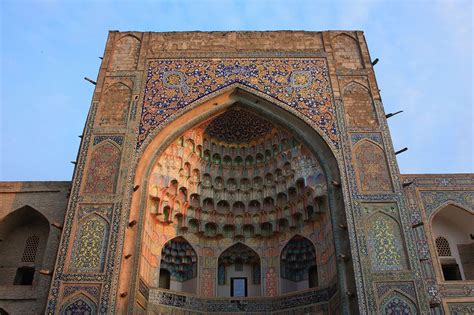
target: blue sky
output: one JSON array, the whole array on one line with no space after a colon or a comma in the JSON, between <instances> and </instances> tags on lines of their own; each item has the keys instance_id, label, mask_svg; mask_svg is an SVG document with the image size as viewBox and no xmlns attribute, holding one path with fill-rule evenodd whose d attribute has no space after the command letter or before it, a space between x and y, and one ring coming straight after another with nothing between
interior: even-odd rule
<instances>
[{"instance_id":1,"label":"blue sky","mask_svg":"<svg viewBox=\"0 0 474 315\"><path fill-rule=\"evenodd\" d=\"M0 167L0 180L70 180L79 143L94 87L83 80L83 76L96 77L108 30L166 31L215 30L304 30L311 31L343 29L355 29L364 31L372 57L381 59L375 69L386 112L405 110L402 114L389 119L389 123L395 149L409 147L409 151L397 156L402 173L452 173L473 172L473 117L473 5L471 0L433 1L194 1L15 1L2 0L0 4L1 32L0 52L1 56Z\"/></svg>"}]
</instances>

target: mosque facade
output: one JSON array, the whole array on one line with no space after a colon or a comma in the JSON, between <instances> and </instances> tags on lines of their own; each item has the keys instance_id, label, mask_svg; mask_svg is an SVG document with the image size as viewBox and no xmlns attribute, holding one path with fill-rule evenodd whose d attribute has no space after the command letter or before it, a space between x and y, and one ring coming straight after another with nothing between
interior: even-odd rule
<instances>
[{"instance_id":1,"label":"mosque facade","mask_svg":"<svg viewBox=\"0 0 474 315\"><path fill-rule=\"evenodd\" d=\"M110 32L108 37L71 182L0 182L0 314L416 314L474 314L474 174L400 174L397 162L379 90L364 35L361 31L183 32Z\"/></svg>"}]
</instances>

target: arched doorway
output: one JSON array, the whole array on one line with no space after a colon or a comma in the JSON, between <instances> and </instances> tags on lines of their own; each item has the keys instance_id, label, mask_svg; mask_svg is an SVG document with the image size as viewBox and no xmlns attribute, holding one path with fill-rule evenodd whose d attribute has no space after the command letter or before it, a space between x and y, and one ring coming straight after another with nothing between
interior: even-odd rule
<instances>
[{"instance_id":1,"label":"arched doorway","mask_svg":"<svg viewBox=\"0 0 474 315\"><path fill-rule=\"evenodd\" d=\"M0 285L32 285L37 282L38 272L42 265L44 253L47 243L50 229L48 220L38 211L28 206L24 206L6 216L0 223L0 238L2 241L0 244L0 255L2 262L0 269Z\"/></svg>"},{"instance_id":2,"label":"arched doorway","mask_svg":"<svg viewBox=\"0 0 474 315\"><path fill-rule=\"evenodd\" d=\"M197 288L197 254L189 243L182 237L176 237L165 244L161 251L161 257L159 273L159 287L162 288L180 292L195 293Z\"/></svg>"},{"instance_id":3,"label":"arched doorway","mask_svg":"<svg viewBox=\"0 0 474 315\"><path fill-rule=\"evenodd\" d=\"M279 258L278 235L298 232L311 233L313 224L323 217L327 226L325 246L333 248L328 252L336 252L331 258L335 268L331 268L332 283L339 281L340 292L355 292L354 277L350 264L341 263L336 266L335 258L338 253L350 253L349 240L346 232L330 226L347 225L341 189L332 182L340 182L338 163L329 146L313 128L289 112L252 94L238 89L221 98L230 97L218 106L211 100L185 113L158 132L141 156L135 181L145 188L140 199L134 195L130 220L137 218L139 208L143 209L144 235L157 235L164 232L174 236L192 233L192 245L212 244L211 248L198 252L202 255L216 257L216 251L223 238L244 243L253 239L262 245L267 255L273 256L276 262ZM243 122L263 121L257 128L257 136L238 145L230 139L238 132L228 132L227 124L216 123L220 132L214 132L208 127L230 112L232 117L239 116L242 112L251 117ZM269 272L262 277L270 279L265 285L264 295L272 296L280 294L278 282L278 269L266 266L261 272ZM199 290L207 296L217 296L217 277L205 279L213 284ZM342 304L355 309L345 294L341 294ZM158 267L150 265L147 272L139 272L147 284L148 270ZM147 254L148 240L140 251ZM173 224L172 218L179 218L179 224ZM210 268L201 274L208 277ZM270 123L269 129L259 127ZM214 139L206 142L209 137ZM122 277L123 284L126 277Z\"/></svg>"},{"instance_id":4,"label":"arched doorway","mask_svg":"<svg viewBox=\"0 0 474 315\"><path fill-rule=\"evenodd\" d=\"M287 293L317 287L319 283L316 260L316 251L314 246L310 240L300 235L295 235L286 245L281 251L280 260L281 293Z\"/></svg>"},{"instance_id":5,"label":"arched doorway","mask_svg":"<svg viewBox=\"0 0 474 315\"><path fill-rule=\"evenodd\" d=\"M259 255L254 250L242 243L237 243L228 248L219 255L218 262L218 267L217 274L218 279L217 294L219 296L245 297L250 296L261 296L261 264Z\"/></svg>"},{"instance_id":6,"label":"arched doorway","mask_svg":"<svg viewBox=\"0 0 474 315\"><path fill-rule=\"evenodd\" d=\"M445 281L465 280L474 280L474 263L472 260L474 253L474 214L454 205L447 205L438 211L431 220L431 228L435 250L435 255L438 259L438 263L442 276Z\"/></svg>"}]
</instances>

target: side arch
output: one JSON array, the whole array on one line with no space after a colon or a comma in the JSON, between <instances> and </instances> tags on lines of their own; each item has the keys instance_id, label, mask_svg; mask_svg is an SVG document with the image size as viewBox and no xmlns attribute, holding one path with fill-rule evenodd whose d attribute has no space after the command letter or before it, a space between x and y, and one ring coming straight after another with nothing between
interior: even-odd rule
<instances>
[{"instance_id":1,"label":"side arch","mask_svg":"<svg viewBox=\"0 0 474 315\"><path fill-rule=\"evenodd\" d=\"M0 238L2 241L0 245L0 256L2 261L0 271L0 285L33 285L39 282L38 272L42 267L45 261L44 256L47 250L50 232L50 223L42 213L30 206L26 205L10 213L0 221Z\"/></svg>"},{"instance_id":2,"label":"side arch","mask_svg":"<svg viewBox=\"0 0 474 315\"><path fill-rule=\"evenodd\" d=\"M454 202L448 201L434 211L430 217L428 233L431 239L430 248L438 278L442 281L470 281L474 280L474 264L470 258L474 250L474 242L472 239L472 226L474 226L474 213L468 209L459 206Z\"/></svg>"}]
</instances>

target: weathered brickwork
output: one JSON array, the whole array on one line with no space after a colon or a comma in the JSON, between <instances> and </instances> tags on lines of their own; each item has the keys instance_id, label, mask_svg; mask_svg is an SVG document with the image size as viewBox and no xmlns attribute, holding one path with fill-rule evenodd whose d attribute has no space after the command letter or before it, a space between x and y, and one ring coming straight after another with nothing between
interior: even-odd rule
<instances>
[{"instance_id":1,"label":"weathered brickwork","mask_svg":"<svg viewBox=\"0 0 474 315\"><path fill-rule=\"evenodd\" d=\"M96 123L98 127L124 127L127 121L129 106L131 99L131 90L130 86L124 84L124 82L116 82L107 86L104 93L97 114L98 118Z\"/></svg>"},{"instance_id":2,"label":"weathered brickwork","mask_svg":"<svg viewBox=\"0 0 474 315\"><path fill-rule=\"evenodd\" d=\"M108 37L72 183L69 204L53 202L57 195L64 196L63 188L53 193L44 193L62 231L61 243L48 243L42 264L52 269L52 259L57 257L53 275L40 275L51 282L47 304L45 286L41 287L43 298L26 301L29 290L23 290L21 299L3 303L0 284L0 307L14 314L40 310L49 314L170 312L177 313L248 313L393 314L442 314L471 308L474 286L472 281L445 282L433 239L432 219L445 209L464 209L463 215L472 215L474 179L472 175L400 176L377 84L362 31L292 32L180 32L165 33L112 31ZM253 265L248 276L250 299L234 297L232 304L224 294L235 263ZM0 211L22 208L25 213L42 207L35 194L14 193ZM466 262L471 245L458 247ZM240 248L242 255L226 254L231 249ZM22 247L29 236L20 231ZM12 256L22 258L23 250L17 250ZM174 292L158 287L167 283ZM298 245L286 246L296 239ZM44 223L39 215L37 225Z\"/></svg>"}]
</instances>

